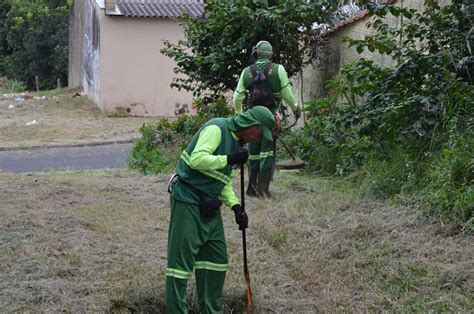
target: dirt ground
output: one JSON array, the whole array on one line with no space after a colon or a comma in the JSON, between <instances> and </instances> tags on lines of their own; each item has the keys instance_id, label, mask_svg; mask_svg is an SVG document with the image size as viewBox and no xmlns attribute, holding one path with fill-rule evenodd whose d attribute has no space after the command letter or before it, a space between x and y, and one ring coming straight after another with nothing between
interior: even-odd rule
<instances>
[{"instance_id":1,"label":"dirt ground","mask_svg":"<svg viewBox=\"0 0 474 314\"><path fill-rule=\"evenodd\" d=\"M24 96L5 95L6 91L0 90L0 148L9 148L16 147L27 148L33 146L66 145L111 141L120 141L129 140L139 137L139 128L144 122L157 120L155 118L131 117L116 117L117 112L106 115L97 110L96 106L85 97L72 98L78 91L66 89L28 94Z\"/></svg>"},{"instance_id":2,"label":"dirt ground","mask_svg":"<svg viewBox=\"0 0 474 314\"><path fill-rule=\"evenodd\" d=\"M354 188L347 184L297 173L277 173L273 200L247 200L251 226L248 230L249 263L256 313L288 313L393 311L410 312L470 312L474 306L474 238L458 230L424 221L417 216L415 209L362 199ZM61 172L16 175L0 172L0 308L8 312L20 311L49 312L133 311L163 312L164 284L166 261L166 246L169 216L169 197L165 189L168 175L146 176L124 170ZM241 237L229 209L223 209L230 267L226 280L224 299L226 313L243 313L246 292L242 266ZM190 288L191 301L195 298L192 282ZM195 308L195 302L190 301L191 308Z\"/></svg>"}]
</instances>

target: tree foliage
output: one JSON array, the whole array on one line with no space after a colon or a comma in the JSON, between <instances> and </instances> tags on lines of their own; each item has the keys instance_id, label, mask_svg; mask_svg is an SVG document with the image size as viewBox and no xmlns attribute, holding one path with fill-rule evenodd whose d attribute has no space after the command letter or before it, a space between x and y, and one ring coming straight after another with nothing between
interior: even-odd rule
<instances>
[{"instance_id":1,"label":"tree foliage","mask_svg":"<svg viewBox=\"0 0 474 314\"><path fill-rule=\"evenodd\" d=\"M323 23L329 21L336 2L324 0L301 1L293 0L251 0L225 1L212 0L205 1L206 11L206 18L198 18L186 17L185 30L185 39L176 44L168 42L162 52L174 60L177 64L176 72L178 76L171 86L192 91L197 97L206 92L210 92L214 99L227 91L235 88L242 69L251 63L250 54L254 45L261 40L268 40L274 47L274 61L283 64L290 76L300 71L304 65L311 60L313 49L307 49L318 41L317 33L310 31L314 22Z\"/></svg>"},{"instance_id":2,"label":"tree foliage","mask_svg":"<svg viewBox=\"0 0 474 314\"><path fill-rule=\"evenodd\" d=\"M57 78L66 84L67 80L68 46L68 13L71 0L6 0L0 7L0 17L4 16L0 25L0 71L11 79L26 82L30 88L34 88L34 78L37 74L40 78L41 87L45 89L55 87Z\"/></svg>"},{"instance_id":3,"label":"tree foliage","mask_svg":"<svg viewBox=\"0 0 474 314\"><path fill-rule=\"evenodd\" d=\"M370 5L369 10L373 18L368 26L375 30L375 36L362 40L348 40L360 53L365 49L387 55L394 60L395 66L382 67L369 60L362 58L343 66L340 72L328 84L333 93L329 98L314 100L305 107L311 119L293 138L294 145L299 147L301 155L316 169L326 172L344 174L356 171L367 175L366 180L370 190L378 196L390 196L409 193L420 193L427 203L433 205L431 212L437 217L454 219L459 222L470 221L473 229L472 218L474 211L474 121L472 115L474 111L474 31L473 11L460 0L453 0L450 5L440 7L436 1L426 1L424 12L388 5ZM384 19L388 14L405 17L402 28L391 28ZM343 99L342 104L335 99Z\"/></svg>"}]
</instances>

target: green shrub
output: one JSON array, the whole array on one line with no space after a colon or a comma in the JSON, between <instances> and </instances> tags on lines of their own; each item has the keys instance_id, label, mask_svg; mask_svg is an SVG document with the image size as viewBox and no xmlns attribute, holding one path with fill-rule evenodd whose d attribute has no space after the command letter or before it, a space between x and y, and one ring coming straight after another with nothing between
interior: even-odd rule
<instances>
[{"instance_id":1,"label":"green shrub","mask_svg":"<svg viewBox=\"0 0 474 314\"><path fill-rule=\"evenodd\" d=\"M469 229L472 224L473 198L474 136L473 132L474 88L470 73L474 73L474 58L469 47L472 23L470 12L466 11L459 0L454 0L451 5L440 7L433 0L426 3L424 12L387 5L372 5L369 9L374 18L370 24L376 32L376 36L362 40L348 40L360 52L366 49L389 55L395 62L395 66L383 68L370 61L362 58L343 66L338 74L328 82L329 97L308 102L305 107L308 119L303 128L285 136L290 144L307 163L309 169L329 174L345 175L352 173L371 195L387 198L402 195L424 200L421 204L428 214L439 219L452 221ZM404 15L405 22L401 29L391 28L382 20L388 13L397 16Z\"/></svg>"},{"instance_id":2,"label":"green shrub","mask_svg":"<svg viewBox=\"0 0 474 314\"><path fill-rule=\"evenodd\" d=\"M463 131L455 130L451 130L448 141L440 151L433 155L433 160L428 170L426 178L427 184L423 192L426 198L433 206L428 208L428 213L433 216L445 220L453 220L459 223L470 221L469 228L474 232L474 226L472 220L474 212L474 125L472 125Z\"/></svg>"},{"instance_id":3,"label":"green shrub","mask_svg":"<svg viewBox=\"0 0 474 314\"><path fill-rule=\"evenodd\" d=\"M144 174L160 173L168 164L169 162L163 155L158 148L156 144L156 134L154 128L149 125L143 124L140 130L142 136L134 145L131 154L128 159L129 167L138 170Z\"/></svg>"},{"instance_id":4,"label":"green shrub","mask_svg":"<svg viewBox=\"0 0 474 314\"><path fill-rule=\"evenodd\" d=\"M400 194L408 194L416 192L419 187L420 181L423 175L426 161L421 157L418 158L402 147L396 146L391 151L380 154L374 153L361 167L361 171L363 178L363 186L368 194L378 197L385 198Z\"/></svg>"},{"instance_id":5,"label":"green shrub","mask_svg":"<svg viewBox=\"0 0 474 314\"><path fill-rule=\"evenodd\" d=\"M11 93L18 93L25 92L27 89L26 83L11 79L8 79L4 81L3 88L7 91Z\"/></svg>"},{"instance_id":6,"label":"green shrub","mask_svg":"<svg viewBox=\"0 0 474 314\"><path fill-rule=\"evenodd\" d=\"M199 99L194 100L197 115L180 115L174 120L160 118L155 124L145 124L139 129L142 136L135 144L129 159L129 167L138 170L144 174L154 174L166 171L171 171L175 166L182 151L188 143L191 138L208 119L220 116L225 116L230 115L232 111L225 101L223 97L214 102L206 103Z\"/></svg>"}]
</instances>

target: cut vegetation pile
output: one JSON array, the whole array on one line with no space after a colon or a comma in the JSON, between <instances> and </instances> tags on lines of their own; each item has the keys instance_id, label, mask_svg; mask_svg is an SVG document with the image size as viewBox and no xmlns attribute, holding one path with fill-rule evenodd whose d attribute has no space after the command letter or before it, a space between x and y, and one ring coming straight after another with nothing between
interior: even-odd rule
<instances>
[{"instance_id":1,"label":"cut vegetation pile","mask_svg":"<svg viewBox=\"0 0 474 314\"><path fill-rule=\"evenodd\" d=\"M473 237L450 227L419 220L414 209L361 199L356 191L345 182L305 176L301 174L279 173L274 188L275 199L269 200L248 200L250 227L248 231L249 259L256 312L374 311L385 310L405 311L470 312L474 306L474 262ZM144 176L126 171L83 172L13 175L0 172L0 216L0 309L7 311L94 311L121 310L162 312L164 308L164 276L166 265L166 246L169 215L169 195L165 192L168 175ZM229 209L223 209L230 263L224 291L225 313L240 312L244 307L246 293L242 265L241 238ZM195 294L190 291L192 308L196 309Z\"/></svg>"}]
</instances>

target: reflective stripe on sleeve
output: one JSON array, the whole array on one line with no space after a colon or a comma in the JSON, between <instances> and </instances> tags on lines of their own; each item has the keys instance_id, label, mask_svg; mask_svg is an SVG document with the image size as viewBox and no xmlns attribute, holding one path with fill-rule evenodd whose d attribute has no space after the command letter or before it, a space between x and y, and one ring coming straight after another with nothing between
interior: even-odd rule
<instances>
[{"instance_id":1,"label":"reflective stripe on sleeve","mask_svg":"<svg viewBox=\"0 0 474 314\"><path fill-rule=\"evenodd\" d=\"M198 151L194 151L193 150L192 155L194 154L205 153L210 154L210 152L206 150L200 150Z\"/></svg>"},{"instance_id":2,"label":"reflective stripe on sleeve","mask_svg":"<svg viewBox=\"0 0 474 314\"><path fill-rule=\"evenodd\" d=\"M197 170L200 172L207 176L208 176L221 182L227 185L228 184L232 181L231 177L225 174L215 170ZM190 158L189 154L185 151L183 151L181 155L181 157L188 166L190 165ZM204 151L200 151L198 152L202 152Z\"/></svg>"}]
</instances>

